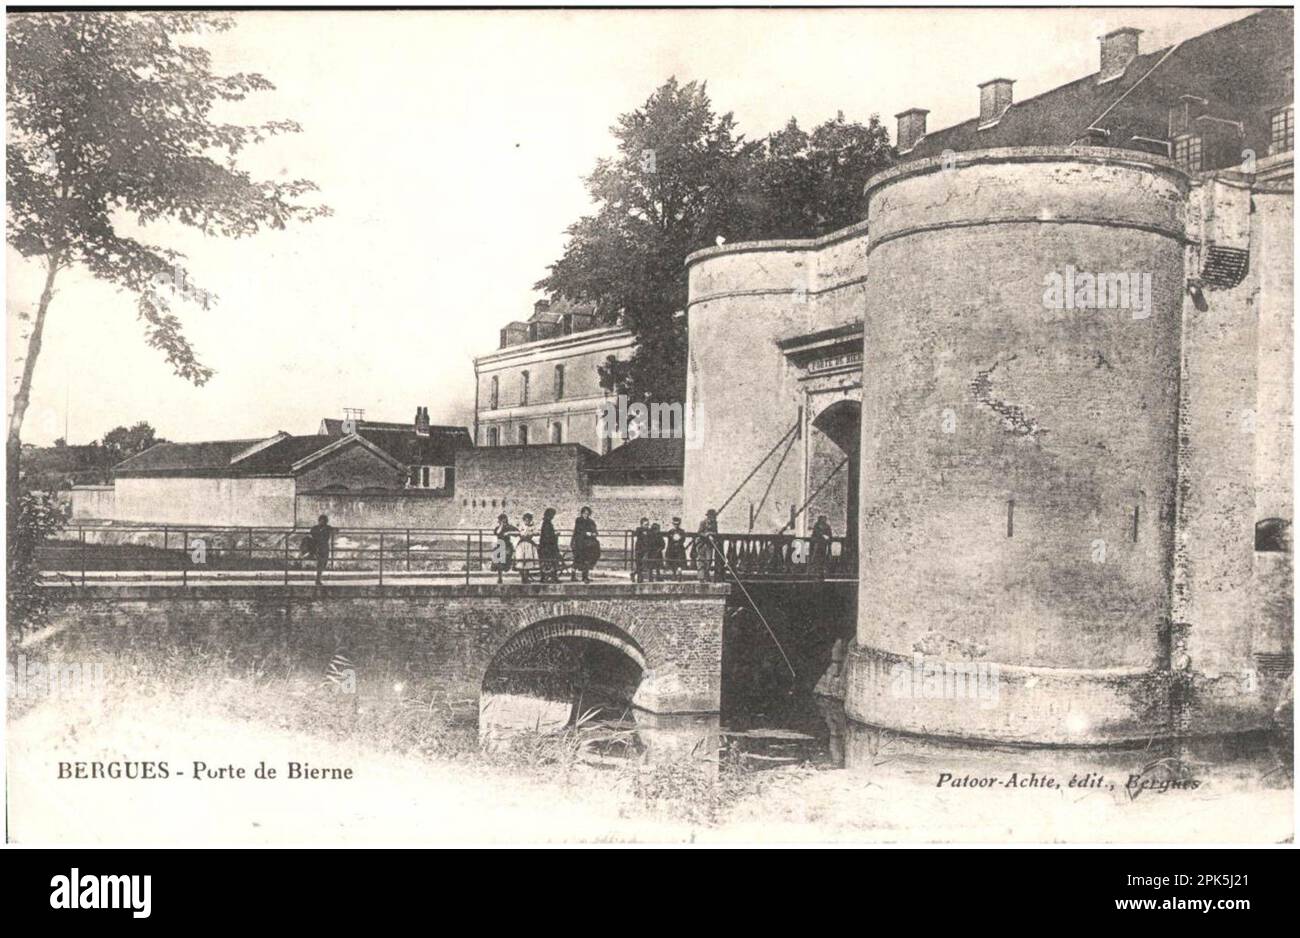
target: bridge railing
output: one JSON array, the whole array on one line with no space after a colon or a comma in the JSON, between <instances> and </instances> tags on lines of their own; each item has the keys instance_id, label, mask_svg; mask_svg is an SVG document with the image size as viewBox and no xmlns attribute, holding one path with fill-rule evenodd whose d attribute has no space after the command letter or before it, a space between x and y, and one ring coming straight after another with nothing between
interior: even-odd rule
<instances>
[{"instance_id":1,"label":"bridge railing","mask_svg":"<svg viewBox=\"0 0 1300 938\"><path fill-rule=\"evenodd\" d=\"M166 580L238 574L257 579L297 580L315 577L315 558L303 550L309 528L107 525L73 525L46 541L36 553L47 582L81 583L127 573ZM634 530L601 531L601 559L596 571L641 578L700 576L709 579L831 578L856 576L856 561L843 538L832 538L824 551L813 547L809 539L794 536L722 533L710 539L693 533L687 535L684 560L637 558ZM395 580L413 577L462 577L468 582L476 576L497 575L496 535L490 529L372 528L335 528L326 576L333 580ZM572 562L571 533L562 530L556 533L566 568Z\"/></svg>"},{"instance_id":2,"label":"bridge railing","mask_svg":"<svg viewBox=\"0 0 1300 938\"><path fill-rule=\"evenodd\" d=\"M842 537L833 537L823 540L784 534L722 533L715 536L717 548L707 551L704 536L693 535L693 554L699 559L712 554L715 568L720 561L725 574L743 580L784 579L857 579L857 557L850 539Z\"/></svg>"}]
</instances>

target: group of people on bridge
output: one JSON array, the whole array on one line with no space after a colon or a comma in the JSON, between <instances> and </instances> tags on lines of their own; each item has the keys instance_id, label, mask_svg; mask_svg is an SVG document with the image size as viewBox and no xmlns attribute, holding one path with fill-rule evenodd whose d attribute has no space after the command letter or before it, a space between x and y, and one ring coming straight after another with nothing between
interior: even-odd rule
<instances>
[{"instance_id":1,"label":"group of people on bridge","mask_svg":"<svg viewBox=\"0 0 1300 938\"><path fill-rule=\"evenodd\" d=\"M570 542L570 557L567 563L554 524L555 508L546 508L539 528L532 513L525 512L518 527L503 513L499 515L493 532L496 539L492 566L500 581L505 571L516 570L526 584L536 574L540 582L557 582L566 568L572 581L590 582L590 573L600 561L601 549L598 530L590 506L583 506L574 522ZM667 575L680 580L683 571L693 559L705 578L721 576L723 559L717 541L717 512L710 509L701 525L689 558L687 544L691 536L681 527L681 517L673 517L671 527L666 529L644 517L632 535L632 578L638 581L655 580Z\"/></svg>"},{"instance_id":2,"label":"group of people on bridge","mask_svg":"<svg viewBox=\"0 0 1300 938\"><path fill-rule=\"evenodd\" d=\"M507 514L500 514L493 532L496 542L492 551L492 567L501 582L506 571L518 571L524 584L536 576L539 582L559 583L562 572L568 572L571 581L590 582L590 574L602 557L599 532L590 506L583 506L574 520L567 559L554 523L556 508L546 508L539 527L531 513L525 512L519 526L512 524ZM722 580L731 567L719 535L717 510L709 508L695 533L688 533L682 526L680 517L674 516L668 528L643 516L631 536L632 578L636 582L681 579L684 571L695 570L703 580ZM301 543L302 555L314 561L317 586L330 561L336 531L324 514ZM822 514L812 528L809 539L809 563L823 576L833 534L826 517Z\"/></svg>"},{"instance_id":3,"label":"group of people on bridge","mask_svg":"<svg viewBox=\"0 0 1300 938\"><path fill-rule=\"evenodd\" d=\"M520 573L522 581L528 583L535 573L540 582L559 582L561 573L567 567L571 580L576 581L580 575L582 582L590 582L590 573L600 561L601 549L597 528L591 507L583 506L574 522L570 543L571 556L566 564L554 523L556 508L545 508L540 526L536 525L532 513L523 513L520 526L513 525L505 513L499 515L493 532L496 540L492 553L492 569L498 573L498 583L504 573L513 569Z\"/></svg>"},{"instance_id":4,"label":"group of people on bridge","mask_svg":"<svg viewBox=\"0 0 1300 938\"><path fill-rule=\"evenodd\" d=\"M492 566L500 582L507 571L516 570L527 584L535 574L540 582L557 582L566 569L572 581L590 582L590 573L600 560L601 546L591 507L583 506L574 522L570 543L570 559L566 562L554 524L556 509L546 508L539 529L531 512L523 513L520 525L514 525L505 513L499 515L493 532L496 539ZM686 571L694 571L704 580L723 580L730 565L719 534L717 509L708 509L696 532L690 534L682 526L682 519L674 515L668 528L643 516L631 536L631 570L633 581L680 580ZM814 570L824 572L833 535L826 517L821 515L810 533L808 559Z\"/></svg>"}]
</instances>

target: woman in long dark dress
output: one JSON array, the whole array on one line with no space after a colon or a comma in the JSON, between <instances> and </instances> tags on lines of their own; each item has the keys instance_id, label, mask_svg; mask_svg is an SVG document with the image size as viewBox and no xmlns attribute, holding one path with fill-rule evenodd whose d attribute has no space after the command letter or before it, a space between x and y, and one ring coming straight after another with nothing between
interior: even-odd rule
<instances>
[{"instance_id":1,"label":"woman in long dark dress","mask_svg":"<svg viewBox=\"0 0 1300 938\"><path fill-rule=\"evenodd\" d=\"M574 560L574 573L571 579L575 579L579 572L583 582L590 582L589 573L599 560L600 550L597 527L592 517L592 509L584 505L575 521L571 544Z\"/></svg>"},{"instance_id":2,"label":"woman in long dark dress","mask_svg":"<svg viewBox=\"0 0 1300 938\"><path fill-rule=\"evenodd\" d=\"M659 580L663 575L664 554L667 542L664 534L659 523L655 522L651 526L646 556L646 567L651 581Z\"/></svg>"},{"instance_id":3,"label":"woman in long dark dress","mask_svg":"<svg viewBox=\"0 0 1300 938\"><path fill-rule=\"evenodd\" d=\"M538 547L540 558L540 578L542 582L558 582L560 558L558 536L553 523L556 512L555 508L547 508L544 512L539 534Z\"/></svg>"}]
</instances>

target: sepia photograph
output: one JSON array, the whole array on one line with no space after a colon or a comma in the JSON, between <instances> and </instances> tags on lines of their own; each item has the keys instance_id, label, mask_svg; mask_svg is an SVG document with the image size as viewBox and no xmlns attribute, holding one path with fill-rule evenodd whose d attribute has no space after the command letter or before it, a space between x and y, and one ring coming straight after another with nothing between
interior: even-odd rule
<instances>
[{"instance_id":1,"label":"sepia photograph","mask_svg":"<svg viewBox=\"0 0 1300 938\"><path fill-rule=\"evenodd\" d=\"M1295 824L1293 670L1293 8L1224 6L423 8L10 7L5 14L7 395L5 838L11 848L190 847L1293 845ZM150 914L149 876L116 891L89 858L42 886L40 905ZM1098 899L1167 895L1149 863Z\"/></svg>"}]
</instances>

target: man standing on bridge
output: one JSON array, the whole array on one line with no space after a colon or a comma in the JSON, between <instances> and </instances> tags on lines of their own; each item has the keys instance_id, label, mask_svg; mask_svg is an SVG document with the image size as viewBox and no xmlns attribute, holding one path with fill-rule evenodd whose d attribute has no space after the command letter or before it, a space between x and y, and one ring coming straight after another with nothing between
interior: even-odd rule
<instances>
[{"instance_id":1,"label":"man standing on bridge","mask_svg":"<svg viewBox=\"0 0 1300 938\"><path fill-rule=\"evenodd\" d=\"M642 517L633 535L633 581L641 581L647 579L647 562L651 537L651 530L648 517Z\"/></svg>"},{"instance_id":2,"label":"man standing on bridge","mask_svg":"<svg viewBox=\"0 0 1300 938\"><path fill-rule=\"evenodd\" d=\"M830 555L830 549L833 537L833 531L826 516L820 514L810 533L810 562L814 575L821 579L825 579L827 562Z\"/></svg>"},{"instance_id":3,"label":"man standing on bridge","mask_svg":"<svg viewBox=\"0 0 1300 938\"><path fill-rule=\"evenodd\" d=\"M323 514L319 516L317 524L312 528L310 534L313 547L316 568L315 583L318 587L322 585L322 576L330 558L332 550L332 541L334 530L328 523L328 517Z\"/></svg>"},{"instance_id":4,"label":"man standing on bridge","mask_svg":"<svg viewBox=\"0 0 1300 938\"><path fill-rule=\"evenodd\" d=\"M696 559L702 575L703 580L722 580L725 563L719 540L718 513L716 509L707 509L705 520L701 522L695 544Z\"/></svg>"}]
</instances>

